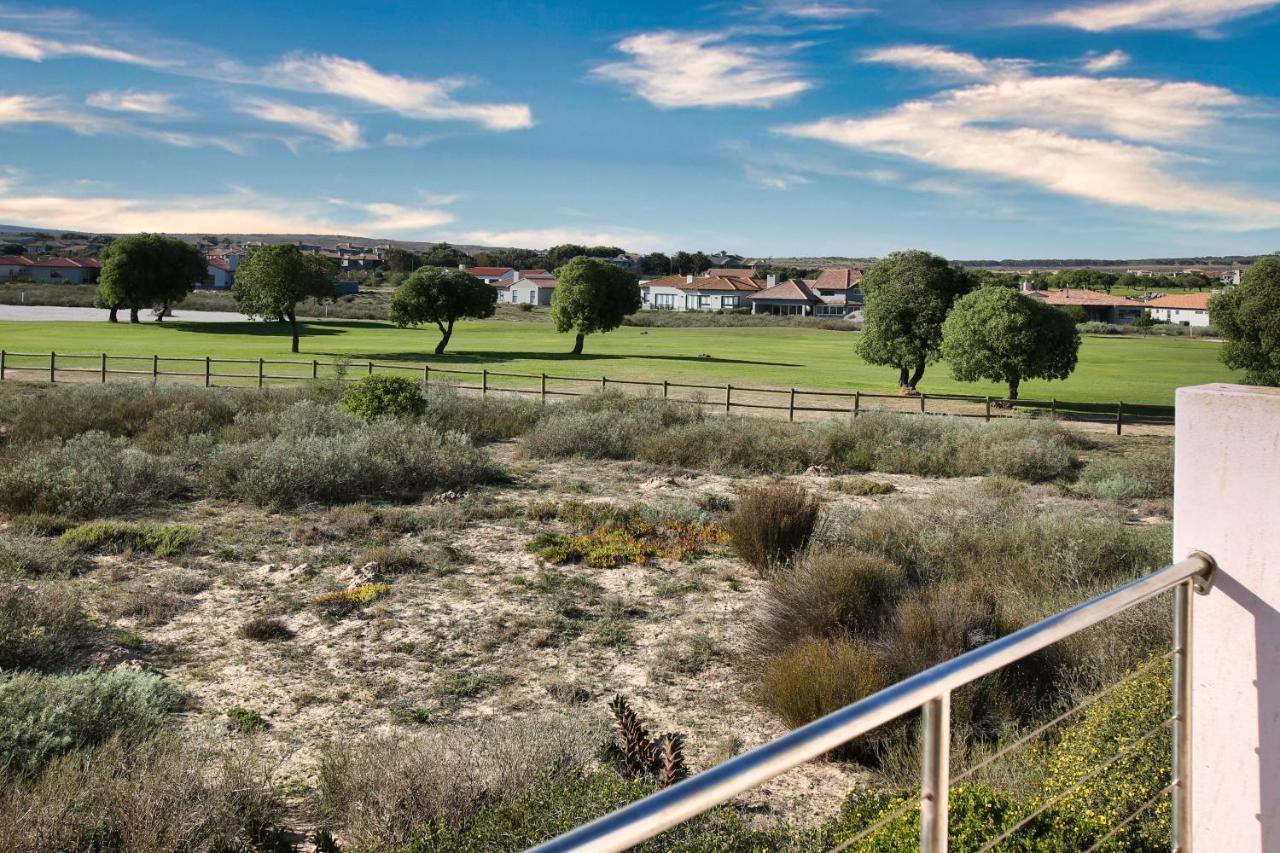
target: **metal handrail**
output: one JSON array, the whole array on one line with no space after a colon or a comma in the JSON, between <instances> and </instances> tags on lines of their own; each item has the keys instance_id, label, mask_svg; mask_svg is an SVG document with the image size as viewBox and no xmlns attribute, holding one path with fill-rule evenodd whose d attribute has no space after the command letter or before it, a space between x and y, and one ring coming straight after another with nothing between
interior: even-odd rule
<instances>
[{"instance_id":1,"label":"metal handrail","mask_svg":"<svg viewBox=\"0 0 1280 853\"><path fill-rule=\"evenodd\" d=\"M947 841L948 772L950 692L1171 589L1178 590L1174 606L1174 834L1184 840L1179 849L1188 850L1190 824L1188 763L1190 695L1190 591L1208 594L1216 564L1211 556L1197 551L1186 558L1013 633L937 665L701 773L533 848L536 853L623 851L917 708L925 708L921 814L921 850L945 852Z\"/></svg>"}]
</instances>

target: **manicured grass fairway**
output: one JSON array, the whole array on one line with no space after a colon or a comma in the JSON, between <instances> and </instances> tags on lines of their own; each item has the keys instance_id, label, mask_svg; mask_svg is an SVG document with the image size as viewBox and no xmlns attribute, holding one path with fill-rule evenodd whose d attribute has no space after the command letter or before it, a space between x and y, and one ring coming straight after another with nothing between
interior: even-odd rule
<instances>
[{"instance_id":1,"label":"manicured grass fairway","mask_svg":"<svg viewBox=\"0 0 1280 853\"><path fill-rule=\"evenodd\" d=\"M0 347L10 351L126 355L197 356L311 360L345 356L384 362L576 376L679 381L700 383L825 390L896 391L896 372L864 363L852 353L857 333L781 327L753 328L650 328L624 327L607 334L588 336L584 356L569 356L572 339L541 322L478 321L459 324L446 356L433 356L436 330L403 330L384 323L352 321L306 322L299 355L291 356L286 328L277 323L146 323L139 325L78 322L8 322L0 322ZM1173 404L1175 387L1239 379L1218 360L1220 344L1186 339L1099 336L1084 339L1078 369L1067 381L1023 383L1022 396L1029 399L1057 399L1083 403L1124 401L1128 403ZM951 379L945 363L929 367L920 389L926 392L1003 395L1003 388L992 383L960 383Z\"/></svg>"}]
</instances>

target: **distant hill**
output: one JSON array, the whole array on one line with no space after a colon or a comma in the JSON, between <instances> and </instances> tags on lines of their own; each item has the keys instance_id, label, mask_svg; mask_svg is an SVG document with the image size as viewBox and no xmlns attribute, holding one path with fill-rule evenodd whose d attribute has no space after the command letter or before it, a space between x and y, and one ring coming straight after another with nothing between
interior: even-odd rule
<instances>
[{"instance_id":1,"label":"distant hill","mask_svg":"<svg viewBox=\"0 0 1280 853\"><path fill-rule=\"evenodd\" d=\"M1091 268L1122 271L1131 268L1144 268L1158 271L1179 270L1189 267L1229 267L1235 264L1248 264L1264 256L1258 255L1211 256L1121 259L1073 258L993 259L960 260L956 262L967 267L1016 270L1030 269ZM259 241L266 243L304 242L331 249L341 243L353 243L371 246L386 245L422 252L436 245L439 241L412 241L354 235L220 233L201 232L172 235L197 244L206 237L224 238L234 242ZM755 257L752 263L804 269L854 267L866 267L876 262L875 257L823 256ZM39 234L54 240L74 240L86 242L92 237L118 235L0 224L0 234ZM478 252L519 249L524 247L453 244L469 254Z\"/></svg>"}]
</instances>

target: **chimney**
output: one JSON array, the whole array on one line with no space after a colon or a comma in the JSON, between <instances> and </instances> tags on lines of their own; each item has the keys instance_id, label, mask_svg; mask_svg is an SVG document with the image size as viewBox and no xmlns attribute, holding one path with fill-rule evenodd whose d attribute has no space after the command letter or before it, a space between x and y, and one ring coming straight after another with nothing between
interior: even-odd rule
<instances>
[{"instance_id":1,"label":"chimney","mask_svg":"<svg viewBox=\"0 0 1280 853\"><path fill-rule=\"evenodd\" d=\"M694 274L686 274L686 284L692 284L694 280Z\"/></svg>"},{"instance_id":2,"label":"chimney","mask_svg":"<svg viewBox=\"0 0 1280 853\"><path fill-rule=\"evenodd\" d=\"M768 274L766 277L766 283L768 287L776 286L777 282L777 278L776 274Z\"/></svg>"},{"instance_id":3,"label":"chimney","mask_svg":"<svg viewBox=\"0 0 1280 853\"><path fill-rule=\"evenodd\" d=\"M465 264L463 263L459 263L458 265L458 269L461 270L465 271L467 268Z\"/></svg>"}]
</instances>

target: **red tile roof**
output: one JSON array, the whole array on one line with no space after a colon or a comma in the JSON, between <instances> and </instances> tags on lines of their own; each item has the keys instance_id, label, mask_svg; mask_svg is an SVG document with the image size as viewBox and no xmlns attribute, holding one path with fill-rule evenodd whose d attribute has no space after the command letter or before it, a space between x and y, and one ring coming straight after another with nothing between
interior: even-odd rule
<instances>
[{"instance_id":1,"label":"red tile roof","mask_svg":"<svg viewBox=\"0 0 1280 853\"><path fill-rule=\"evenodd\" d=\"M231 272L232 270L229 263L223 258L214 257L207 260L208 266L227 272Z\"/></svg>"},{"instance_id":2,"label":"red tile roof","mask_svg":"<svg viewBox=\"0 0 1280 853\"><path fill-rule=\"evenodd\" d=\"M528 269L526 270L521 270L520 274L522 278L529 278L550 276L554 277L548 270L542 269Z\"/></svg>"},{"instance_id":3,"label":"red tile roof","mask_svg":"<svg viewBox=\"0 0 1280 853\"><path fill-rule=\"evenodd\" d=\"M1209 300L1214 294L1207 292L1200 292L1193 294L1168 295L1146 302L1145 306L1149 308L1179 309L1188 310L1207 310Z\"/></svg>"},{"instance_id":4,"label":"red tile roof","mask_svg":"<svg viewBox=\"0 0 1280 853\"><path fill-rule=\"evenodd\" d=\"M645 287L678 287L683 286L686 282L686 278L684 275L674 274L647 281L642 285Z\"/></svg>"},{"instance_id":5,"label":"red tile roof","mask_svg":"<svg viewBox=\"0 0 1280 853\"><path fill-rule=\"evenodd\" d=\"M684 280L674 286L682 290L700 290L746 292L758 292L764 287L764 283L756 279L747 277L729 276L704 276L694 278L692 282Z\"/></svg>"},{"instance_id":6,"label":"red tile roof","mask_svg":"<svg viewBox=\"0 0 1280 853\"><path fill-rule=\"evenodd\" d=\"M514 270L509 267L473 267L466 270L469 274L479 277L490 277L501 276Z\"/></svg>"},{"instance_id":7,"label":"red tile roof","mask_svg":"<svg viewBox=\"0 0 1280 853\"><path fill-rule=\"evenodd\" d=\"M40 260L29 263L31 266L38 267L71 268L81 268L81 264L69 258L50 258L52 259Z\"/></svg>"},{"instance_id":8,"label":"red tile roof","mask_svg":"<svg viewBox=\"0 0 1280 853\"><path fill-rule=\"evenodd\" d=\"M748 278L754 278L756 271L752 268L710 268L705 275L710 276Z\"/></svg>"},{"instance_id":9,"label":"red tile roof","mask_svg":"<svg viewBox=\"0 0 1280 853\"><path fill-rule=\"evenodd\" d=\"M0 265L9 266L27 266L32 264L31 260L23 256L3 255L0 258Z\"/></svg>"},{"instance_id":10,"label":"red tile roof","mask_svg":"<svg viewBox=\"0 0 1280 853\"><path fill-rule=\"evenodd\" d=\"M752 297L753 301L794 301L817 302L821 301L803 281L789 280L766 289Z\"/></svg>"},{"instance_id":11,"label":"red tile roof","mask_svg":"<svg viewBox=\"0 0 1280 853\"><path fill-rule=\"evenodd\" d=\"M1131 299L1083 289L1063 289L1044 291L1030 291L1027 295L1043 299L1049 304L1062 306L1069 305L1076 305L1084 307L1140 306L1142 304Z\"/></svg>"},{"instance_id":12,"label":"red tile roof","mask_svg":"<svg viewBox=\"0 0 1280 853\"><path fill-rule=\"evenodd\" d=\"M832 268L830 269L823 269L813 283L815 288L822 289L848 290L859 287L863 270L850 268Z\"/></svg>"}]
</instances>

